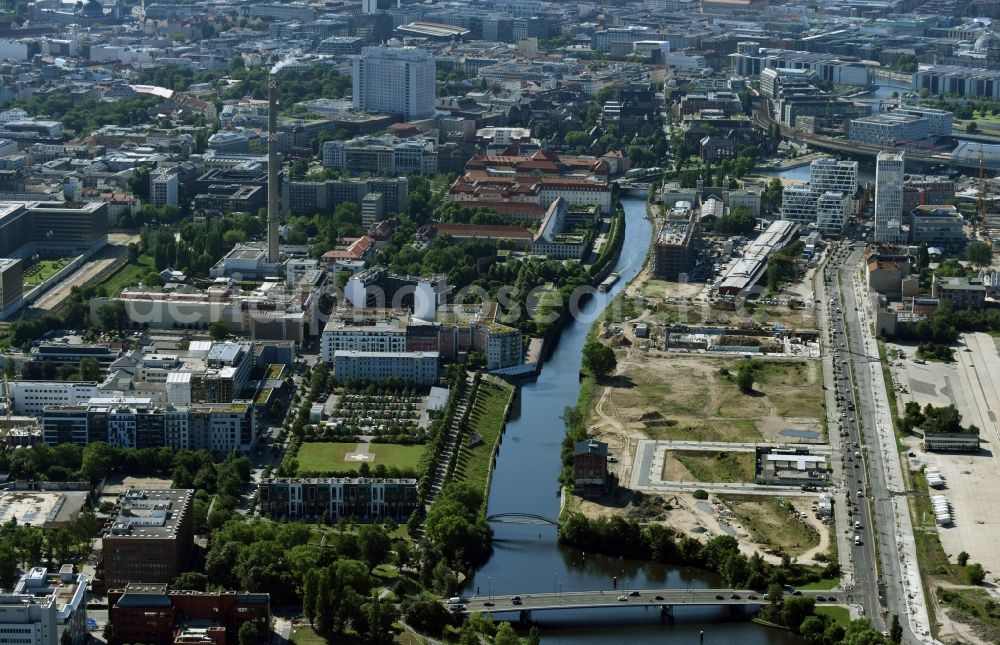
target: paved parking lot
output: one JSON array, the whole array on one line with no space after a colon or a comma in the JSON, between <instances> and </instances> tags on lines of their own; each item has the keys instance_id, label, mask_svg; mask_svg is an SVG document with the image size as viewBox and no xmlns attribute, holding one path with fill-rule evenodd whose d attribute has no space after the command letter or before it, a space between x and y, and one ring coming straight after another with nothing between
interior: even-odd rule
<instances>
[{"instance_id":1,"label":"paved parking lot","mask_svg":"<svg viewBox=\"0 0 1000 645\"><path fill-rule=\"evenodd\" d=\"M994 490L1000 450L1000 430L997 425L1000 408L1000 357L995 340L987 334L967 334L962 337L955 353L956 362L950 364L935 362L920 364L913 362L914 347L902 347L907 357L901 361L893 361L892 369L895 382L902 385L905 391L896 393L902 403L913 400L922 405L930 403L935 406L954 404L963 417L963 425L974 424L980 428L981 448L978 454L925 453L917 440L909 441L914 461L939 467L947 485L940 491L952 505L954 521L952 526L938 528L945 552L953 559L962 551L969 552L971 561L980 563L990 572L989 579L1000 575L1000 541L995 538L1000 532L1000 515L995 514L995 498L983 492Z\"/></svg>"}]
</instances>

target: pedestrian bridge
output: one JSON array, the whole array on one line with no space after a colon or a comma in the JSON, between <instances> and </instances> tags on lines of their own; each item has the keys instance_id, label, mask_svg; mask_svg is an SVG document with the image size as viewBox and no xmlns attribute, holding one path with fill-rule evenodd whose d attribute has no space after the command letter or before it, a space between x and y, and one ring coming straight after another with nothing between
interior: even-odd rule
<instances>
[{"instance_id":1,"label":"pedestrian bridge","mask_svg":"<svg viewBox=\"0 0 1000 645\"><path fill-rule=\"evenodd\" d=\"M622 588L610 590L498 595L463 597L460 604L449 604L447 600L441 601L457 612L493 614L507 612L524 612L566 609L583 609L636 606L661 608L668 613L676 606L722 606L741 607L766 605L770 602L765 593L750 590L728 589L662 589L630 590ZM813 598L817 605L835 605L844 604L844 591L809 591L794 592L794 594ZM790 597L792 592L786 592L785 597Z\"/></svg>"},{"instance_id":2,"label":"pedestrian bridge","mask_svg":"<svg viewBox=\"0 0 1000 645\"><path fill-rule=\"evenodd\" d=\"M487 522L532 525L553 525L558 526L558 521L540 515L527 513L499 513L486 516Z\"/></svg>"}]
</instances>

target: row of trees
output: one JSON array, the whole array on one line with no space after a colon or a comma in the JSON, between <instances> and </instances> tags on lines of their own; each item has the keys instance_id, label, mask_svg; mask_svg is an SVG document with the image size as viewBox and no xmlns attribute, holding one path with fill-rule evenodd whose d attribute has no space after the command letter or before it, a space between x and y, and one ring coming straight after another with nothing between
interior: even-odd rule
<instances>
[{"instance_id":1,"label":"row of trees","mask_svg":"<svg viewBox=\"0 0 1000 645\"><path fill-rule=\"evenodd\" d=\"M0 526L0 588L11 589L18 576L18 571L24 567L35 566L43 561L60 563L75 555L81 556L89 553L91 546L90 541L100 526L100 522L88 501L77 515L66 525L55 529L45 529L28 525L19 525L14 519Z\"/></svg>"},{"instance_id":2,"label":"row of trees","mask_svg":"<svg viewBox=\"0 0 1000 645\"><path fill-rule=\"evenodd\" d=\"M690 536L677 534L671 529L658 524L645 525L620 517L590 519L580 513L570 513L559 526L559 540L585 551L676 565L700 567L720 574L723 585L733 588L746 588L764 591L771 585L803 584L839 575L839 565L830 563L820 574L794 563L785 555L780 565L770 565L758 553L748 557L740 553L737 540L731 536L717 536L703 543Z\"/></svg>"},{"instance_id":3,"label":"row of trees","mask_svg":"<svg viewBox=\"0 0 1000 645\"><path fill-rule=\"evenodd\" d=\"M1000 332L1000 311L992 309L977 310L969 309L952 309L948 304L942 304L931 316L915 323L897 327L896 338L913 341L952 344L957 340L960 333L975 332Z\"/></svg>"}]
</instances>

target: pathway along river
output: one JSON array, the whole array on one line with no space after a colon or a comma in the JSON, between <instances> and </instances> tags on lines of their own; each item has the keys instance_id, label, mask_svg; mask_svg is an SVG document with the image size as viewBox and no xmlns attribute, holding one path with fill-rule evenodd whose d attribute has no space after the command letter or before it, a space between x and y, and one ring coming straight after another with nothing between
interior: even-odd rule
<instances>
[{"instance_id":1,"label":"pathway along river","mask_svg":"<svg viewBox=\"0 0 1000 645\"><path fill-rule=\"evenodd\" d=\"M557 481L560 471L560 449L565 427L560 418L565 407L575 405L579 394L578 374L581 364L581 352L589 330L598 313L643 267L652 234L652 226L645 216L645 201L640 199L622 199L627 221L624 245L615 269L623 277L608 294L597 294L583 309L583 315L565 326L558 345L536 380L522 385L519 406L508 423L493 476L488 507L490 514L509 512L530 513L557 519L560 507ZM590 554L557 545L555 526L518 525L494 523L494 554L464 589L465 594L499 595L603 589L612 594L612 578L618 576L618 588L711 587L716 579L708 572ZM661 626L657 609L623 607L611 609L535 612L532 618L540 624L544 643L607 643L697 645L699 632L705 630L705 645L794 645L802 642L788 632L766 628L746 621L731 621L728 609L700 608L676 608L676 625ZM500 618L517 621L513 613Z\"/></svg>"}]
</instances>

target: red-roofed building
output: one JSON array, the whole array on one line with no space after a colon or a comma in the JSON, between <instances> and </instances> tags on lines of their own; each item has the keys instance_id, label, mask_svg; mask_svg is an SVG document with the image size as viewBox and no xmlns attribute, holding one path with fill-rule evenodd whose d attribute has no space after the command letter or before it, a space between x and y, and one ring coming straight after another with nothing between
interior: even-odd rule
<instances>
[{"instance_id":1,"label":"red-roofed building","mask_svg":"<svg viewBox=\"0 0 1000 645\"><path fill-rule=\"evenodd\" d=\"M366 260L370 258L374 253L376 249L376 239L370 236L366 235L358 238L342 238L338 243L334 249L327 252L322 256L321 261L329 265L339 261L350 260L348 261Z\"/></svg>"},{"instance_id":2,"label":"red-roofed building","mask_svg":"<svg viewBox=\"0 0 1000 645\"><path fill-rule=\"evenodd\" d=\"M519 151L517 145L512 145L501 155L477 155L466 163L466 171L480 170L503 171L545 176L563 176L567 175L590 176L607 179L610 175L610 165L604 160L589 156L560 156L551 150L539 150L529 156L515 154Z\"/></svg>"},{"instance_id":3,"label":"red-roofed building","mask_svg":"<svg viewBox=\"0 0 1000 645\"><path fill-rule=\"evenodd\" d=\"M539 221L550 204L559 197L564 198L569 206L596 206L602 214L610 213L612 208L612 185L607 181L573 176L543 177L519 175L495 175L483 170L472 170L456 180L445 198L450 201L459 202L466 208L488 208L517 221ZM494 206L499 203L532 204L538 207L537 216L533 213L531 218L518 217L509 211L504 212Z\"/></svg>"}]
</instances>

